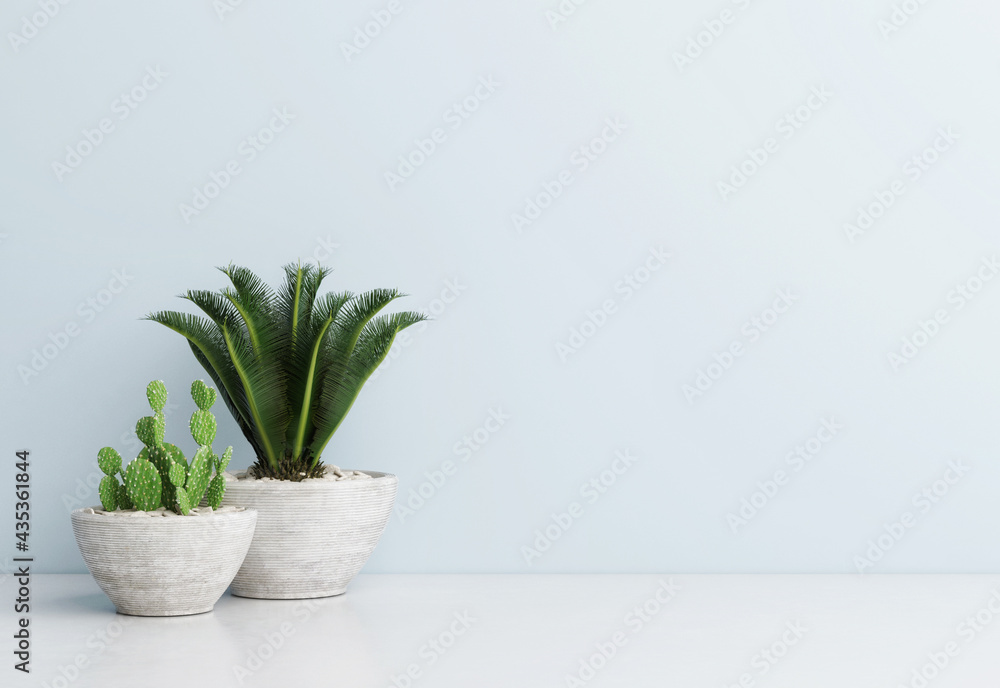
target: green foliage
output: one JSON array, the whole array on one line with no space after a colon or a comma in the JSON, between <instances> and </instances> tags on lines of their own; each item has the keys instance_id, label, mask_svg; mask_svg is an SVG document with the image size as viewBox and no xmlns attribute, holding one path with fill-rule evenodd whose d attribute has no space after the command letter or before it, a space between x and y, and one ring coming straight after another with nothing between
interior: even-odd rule
<instances>
[{"instance_id":1,"label":"green foliage","mask_svg":"<svg viewBox=\"0 0 1000 688\"><path fill-rule=\"evenodd\" d=\"M161 486L160 476L155 467L150 461L137 458L129 463L125 473L125 484L128 495L137 510L150 511L160 508Z\"/></svg>"},{"instance_id":2,"label":"green foliage","mask_svg":"<svg viewBox=\"0 0 1000 688\"><path fill-rule=\"evenodd\" d=\"M191 385L192 396L199 408L193 415L190 424L192 435L200 446L189 464L178 446L164 442L165 418L162 412L166 404L166 388L161 381L151 382L147 388L147 396L154 415L141 418L136 424L136 434L146 446L123 470L122 458L111 446L100 449L97 462L105 474L99 488L102 505L108 511L133 508L149 511L164 507L185 515L199 502L209 486L213 485L212 502L215 509L220 505L225 488L222 473L232 456L232 446L226 449L222 460L213 453L211 445L215 437L217 426L216 420L209 410L216 399L216 392L200 380ZM121 473L125 484L119 484L116 475Z\"/></svg>"},{"instance_id":3,"label":"green foliage","mask_svg":"<svg viewBox=\"0 0 1000 688\"><path fill-rule=\"evenodd\" d=\"M128 495L127 490L124 484L118 484L117 489L117 497L116 504L118 509L131 509L135 507Z\"/></svg>"},{"instance_id":4,"label":"green foliage","mask_svg":"<svg viewBox=\"0 0 1000 688\"><path fill-rule=\"evenodd\" d=\"M175 487L183 487L186 477L186 471L184 467L178 463L172 463L169 468L169 482Z\"/></svg>"},{"instance_id":5,"label":"green foliage","mask_svg":"<svg viewBox=\"0 0 1000 688\"><path fill-rule=\"evenodd\" d=\"M193 458L189 469L185 488L192 502L196 504L200 502L209 483L211 476L211 468L214 462L210 446L202 445Z\"/></svg>"},{"instance_id":6,"label":"green foliage","mask_svg":"<svg viewBox=\"0 0 1000 688\"><path fill-rule=\"evenodd\" d=\"M221 473L225 471L232 457L232 448L231 446L226 449L221 457L217 457L216 472Z\"/></svg>"},{"instance_id":7,"label":"green foliage","mask_svg":"<svg viewBox=\"0 0 1000 688\"><path fill-rule=\"evenodd\" d=\"M108 511L115 511L118 505L119 489L121 486L117 479L114 475L105 475L102 479L99 486L99 495L103 508Z\"/></svg>"},{"instance_id":8,"label":"green foliage","mask_svg":"<svg viewBox=\"0 0 1000 688\"><path fill-rule=\"evenodd\" d=\"M183 296L203 311L208 318L172 311L162 311L146 316L185 336L196 358L214 380L224 402L256 453L255 473L292 480L319 473L321 453L346 416L367 380L387 355L398 332L426 318L415 311L377 315L386 305L402 295L396 290L378 289L357 295L347 292L319 295L320 285L330 270L315 265L286 265L284 285L276 292L248 269L232 265L220 269L233 284L216 292L192 289ZM191 391L202 410L199 393Z\"/></svg>"},{"instance_id":9,"label":"green foliage","mask_svg":"<svg viewBox=\"0 0 1000 688\"><path fill-rule=\"evenodd\" d=\"M155 414L161 414L165 408L167 397L167 391L165 385L162 381L151 381L147 387L147 398L151 408Z\"/></svg>"},{"instance_id":10,"label":"green foliage","mask_svg":"<svg viewBox=\"0 0 1000 688\"><path fill-rule=\"evenodd\" d=\"M217 473L212 479L206 491L205 497L209 505L214 509L218 509L221 504L225 489L225 481L222 473Z\"/></svg>"},{"instance_id":11,"label":"green foliage","mask_svg":"<svg viewBox=\"0 0 1000 688\"><path fill-rule=\"evenodd\" d=\"M98 464L103 473L107 476L114 476L121 471L123 461L121 455L111 447L104 447L98 453Z\"/></svg>"},{"instance_id":12,"label":"green foliage","mask_svg":"<svg viewBox=\"0 0 1000 688\"><path fill-rule=\"evenodd\" d=\"M165 418L162 413L158 413L153 416L147 416L139 419L136 425L135 431L138 438L145 445L148 447L160 446L163 442L165 433Z\"/></svg>"},{"instance_id":13,"label":"green foliage","mask_svg":"<svg viewBox=\"0 0 1000 688\"><path fill-rule=\"evenodd\" d=\"M193 437L199 445L211 445L214 440L217 429L217 425L215 417L208 410L198 410L193 413L190 422L190 430Z\"/></svg>"},{"instance_id":14,"label":"green foliage","mask_svg":"<svg viewBox=\"0 0 1000 688\"><path fill-rule=\"evenodd\" d=\"M215 389L208 387L203 380L197 380L192 383L191 390L191 395L199 409L203 411L208 411L214 405L216 398L216 393Z\"/></svg>"},{"instance_id":15,"label":"green foliage","mask_svg":"<svg viewBox=\"0 0 1000 688\"><path fill-rule=\"evenodd\" d=\"M187 515L193 506L192 501L188 494L187 490L183 487L178 487L176 491L177 507L177 511L183 515Z\"/></svg>"}]
</instances>

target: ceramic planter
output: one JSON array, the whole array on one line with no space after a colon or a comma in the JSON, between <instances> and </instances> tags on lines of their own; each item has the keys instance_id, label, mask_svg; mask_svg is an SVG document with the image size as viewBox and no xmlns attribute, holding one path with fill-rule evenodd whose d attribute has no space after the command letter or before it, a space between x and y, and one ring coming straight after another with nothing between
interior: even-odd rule
<instances>
[{"instance_id":1,"label":"ceramic planter","mask_svg":"<svg viewBox=\"0 0 1000 688\"><path fill-rule=\"evenodd\" d=\"M249 551L233 582L232 594L244 597L268 599L299 599L332 596L344 593L348 584L361 569L374 549L391 514L398 483L396 475L365 471L372 479L348 480L312 480L301 482L266 480L241 480L227 482L223 504L242 505L258 511L258 522Z\"/></svg>"},{"instance_id":2,"label":"ceramic planter","mask_svg":"<svg viewBox=\"0 0 1000 688\"><path fill-rule=\"evenodd\" d=\"M99 586L111 600L120 613L141 616L177 616L211 611L236 574L250 546L258 514L251 509L198 516L148 516L100 515L80 509L71 512L71 522L78 546L89 569Z\"/></svg>"}]
</instances>

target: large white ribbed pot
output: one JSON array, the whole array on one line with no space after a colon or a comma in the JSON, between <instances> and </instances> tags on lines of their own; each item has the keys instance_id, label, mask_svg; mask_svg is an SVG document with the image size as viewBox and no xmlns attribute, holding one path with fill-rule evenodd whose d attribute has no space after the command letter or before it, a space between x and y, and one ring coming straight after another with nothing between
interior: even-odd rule
<instances>
[{"instance_id":1,"label":"large white ribbed pot","mask_svg":"<svg viewBox=\"0 0 1000 688\"><path fill-rule=\"evenodd\" d=\"M73 532L84 560L99 586L111 600L120 613L139 616L173 616L195 614L211 611L234 577L249 549L258 515L251 509L197 516L149 516L105 515L87 512L101 507L78 509L71 513Z\"/></svg>"},{"instance_id":2,"label":"large white ribbed pot","mask_svg":"<svg viewBox=\"0 0 1000 688\"><path fill-rule=\"evenodd\" d=\"M300 599L332 596L344 593L348 584L362 568L377 544L391 514L398 482L394 474L365 471L372 479L350 480L309 480L301 482L241 479L227 482L223 504L241 505L258 510L258 522L250 549L232 584L232 594L244 597L267 599Z\"/></svg>"}]
</instances>

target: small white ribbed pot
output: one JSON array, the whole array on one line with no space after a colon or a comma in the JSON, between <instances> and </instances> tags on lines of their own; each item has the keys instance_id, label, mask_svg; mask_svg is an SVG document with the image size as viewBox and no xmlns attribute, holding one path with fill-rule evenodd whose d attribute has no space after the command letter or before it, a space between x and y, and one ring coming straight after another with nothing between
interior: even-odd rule
<instances>
[{"instance_id":1,"label":"small white ribbed pot","mask_svg":"<svg viewBox=\"0 0 1000 688\"><path fill-rule=\"evenodd\" d=\"M373 552L391 514L398 483L396 475L365 471L372 479L350 480L312 480L301 482L270 480L240 480L227 482L223 504L241 505L258 510L258 522L250 549L232 584L232 595L263 599L299 599L324 597L342 594Z\"/></svg>"},{"instance_id":2,"label":"small white ribbed pot","mask_svg":"<svg viewBox=\"0 0 1000 688\"><path fill-rule=\"evenodd\" d=\"M252 510L219 513L208 516L148 516L100 515L78 509L71 513L73 532L84 560L99 586L122 614L141 616L178 616L211 611L234 577L250 547L258 514Z\"/></svg>"}]
</instances>

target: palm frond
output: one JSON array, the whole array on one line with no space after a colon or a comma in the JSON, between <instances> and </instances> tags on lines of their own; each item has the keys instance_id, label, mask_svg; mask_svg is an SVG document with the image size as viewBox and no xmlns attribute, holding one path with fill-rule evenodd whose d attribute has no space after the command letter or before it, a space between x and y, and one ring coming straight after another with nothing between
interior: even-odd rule
<instances>
[{"instance_id":1,"label":"palm frond","mask_svg":"<svg viewBox=\"0 0 1000 688\"><path fill-rule=\"evenodd\" d=\"M329 293L319 300L319 304L311 318L311 325L307 337L303 336L302 341L311 345L300 347L287 371L288 375L289 398L292 405L292 421L289 425L289 438L293 455L299 457L305 445L312 426L312 412L321 379L329 367L330 361L328 342L338 315L355 297L349 292Z\"/></svg>"},{"instance_id":2,"label":"palm frond","mask_svg":"<svg viewBox=\"0 0 1000 688\"><path fill-rule=\"evenodd\" d=\"M288 406L285 394L284 376L275 373L281 369L274 359L265 355L256 356L242 328L230 329L226 324L220 327L234 369L242 384L245 402L257 432L259 441L268 462L277 462L282 450L288 419Z\"/></svg>"},{"instance_id":3,"label":"palm frond","mask_svg":"<svg viewBox=\"0 0 1000 688\"><path fill-rule=\"evenodd\" d=\"M257 352L261 349L265 336L264 329L273 326L273 312L275 296L269 286L248 269L230 264L224 268L219 268L232 282L234 289L224 288L220 293L232 304L244 321L253 347Z\"/></svg>"},{"instance_id":4,"label":"palm frond","mask_svg":"<svg viewBox=\"0 0 1000 688\"><path fill-rule=\"evenodd\" d=\"M286 280L278 294L277 305L277 317L285 323L292 348L301 344L300 332L305 328L309 327L315 299L323 279L332 271L328 268L301 263L297 265L285 265Z\"/></svg>"},{"instance_id":5,"label":"palm frond","mask_svg":"<svg viewBox=\"0 0 1000 688\"><path fill-rule=\"evenodd\" d=\"M357 340L343 374L334 377L332 369L323 380L322 390L315 414L315 430L310 446L310 453L314 461L318 460L330 439L339 427L352 407L363 386L389 353L398 332L427 319L423 314L415 312L400 312L372 319L363 329Z\"/></svg>"},{"instance_id":6,"label":"palm frond","mask_svg":"<svg viewBox=\"0 0 1000 688\"><path fill-rule=\"evenodd\" d=\"M237 421L250 422L245 410L238 402L243 396L242 385L232 369L231 361L220 330L216 323L194 315L172 311L159 311L147 315L145 319L157 322L183 335L188 341L192 348L200 354L199 360L210 372L214 372L213 379L219 387L221 393L233 401L236 409L240 416Z\"/></svg>"},{"instance_id":7,"label":"palm frond","mask_svg":"<svg viewBox=\"0 0 1000 688\"><path fill-rule=\"evenodd\" d=\"M343 376L355 346L363 330L379 311L395 299L403 295L396 289L376 289L359 295L346 304L334 324L334 329L328 348L330 370L328 374L336 378Z\"/></svg>"},{"instance_id":8,"label":"palm frond","mask_svg":"<svg viewBox=\"0 0 1000 688\"><path fill-rule=\"evenodd\" d=\"M237 403L248 411L249 418L257 429L259 443L268 461L277 461L281 452L288 419L288 409L284 381L280 375L275 374L278 364L261 345L259 356L255 351L248 326L235 305L223 293L203 290L190 290L183 296L195 304L214 320L220 332L232 367L241 384L242 398L237 398ZM266 329L258 331L259 345L266 336L270 344L278 338L272 328L267 328L267 322L262 319L260 323Z\"/></svg>"},{"instance_id":9,"label":"palm frond","mask_svg":"<svg viewBox=\"0 0 1000 688\"><path fill-rule=\"evenodd\" d=\"M249 269L231 264L220 269L233 284L217 291L191 290L181 296L198 306L209 318L170 311L155 312L146 317L184 335L197 360L211 376L232 415L257 455L257 465L269 467L269 474L281 477L301 477L296 467L317 469L320 455L354 403L361 389L388 353L398 332L426 318L410 311L379 317L378 312L401 295L396 289L377 289L357 295L347 291L318 296L323 281L330 269L302 263L284 266L285 283L275 292Z\"/></svg>"},{"instance_id":10,"label":"palm frond","mask_svg":"<svg viewBox=\"0 0 1000 688\"><path fill-rule=\"evenodd\" d=\"M188 341L190 347L196 359L208 373L214 382L227 408L245 437L255 452L255 456L263 457L265 453L252 423L248 419L249 415L245 408L245 395L241 396L241 405L238 405L228 391L222 375L219 371L193 342ZM232 366L228 366L232 376L236 376Z\"/></svg>"}]
</instances>

